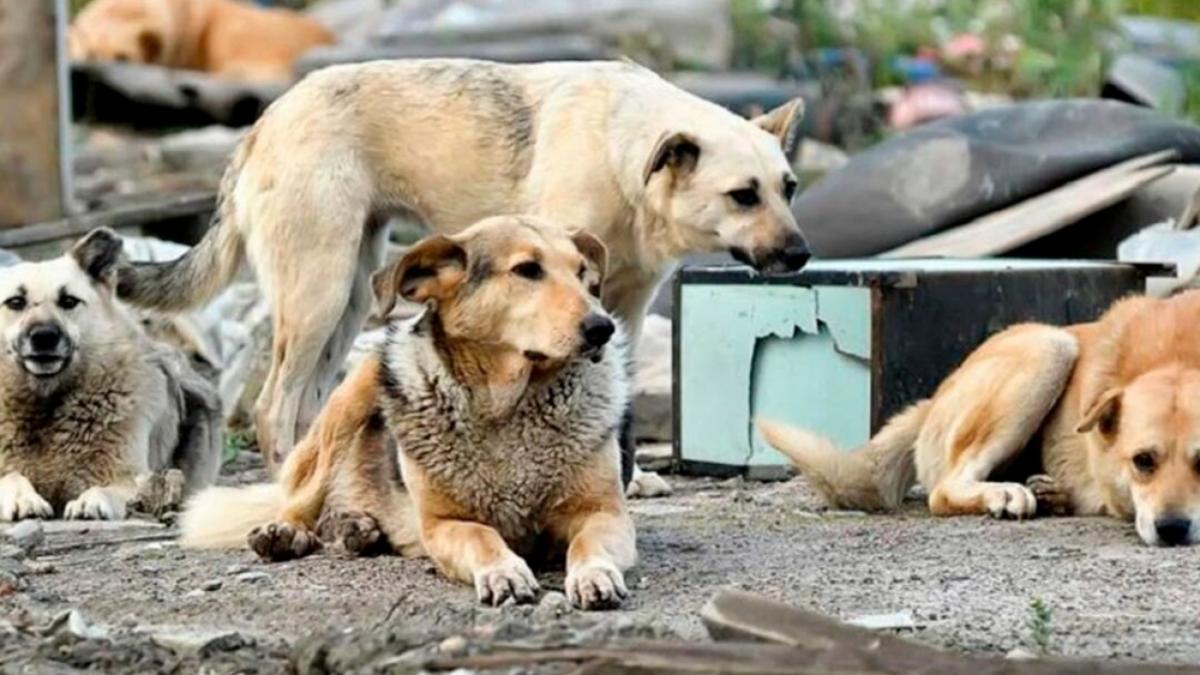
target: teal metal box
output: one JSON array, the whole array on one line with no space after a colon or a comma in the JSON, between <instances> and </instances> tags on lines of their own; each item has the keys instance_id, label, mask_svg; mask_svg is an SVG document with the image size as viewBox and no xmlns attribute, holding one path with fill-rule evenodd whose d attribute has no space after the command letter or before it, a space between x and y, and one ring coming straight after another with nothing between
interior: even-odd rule
<instances>
[{"instance_id":1,"label":"teal metal box","mask_svg":"<svg viewBox=\"0 0 1200 675\"><path fill-rule=\"evenodd\" d=\"M998 259L978 260L899 260L871 259L816 262L796 274L763 277L743 267L685 267L675 276L674 331L675 456L684 470L695 473L775 478L787 475L787 460L766 445L752 425L755 416L763 415L820 431L846 448L862 444L893 414L911 402L931 395L942 379L987 337L1014 323L1036 321L1062 325L1093 320L1118 298L1144 290L1146 276L1162 268L1102 262Z\"/></svg>"}]
</instances>

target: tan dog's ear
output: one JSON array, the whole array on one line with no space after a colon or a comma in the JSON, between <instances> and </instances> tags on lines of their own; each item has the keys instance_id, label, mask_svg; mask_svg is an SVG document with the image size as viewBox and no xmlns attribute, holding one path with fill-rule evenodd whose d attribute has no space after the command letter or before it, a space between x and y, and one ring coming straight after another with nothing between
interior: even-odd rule
<instances>
[{"instance_id":1,"label":"tan dog's ear","mask_svg":"<svg viewBox=\"0 0 1200 675\"><path fill-rule=\"evenodd\" d=\"M1116 386L1105 391L1090 407L1083 416L1076 429L1077 433L1084 433L1096 428L1104 437L1112 437L1116 432L1119 424L1122 390Z\"/></svg>"},{"instance_id":2,"label":"tan dog's ear","mask_svg":"<svg viewBox=\"0 0 1200 675\"><path fill-rule=\"evenodd\" d=\"M123 254L123 241L109 228L97 228L78 241L71 249L70 254L82 270L95 281L104 286L111 287L115 284L117 264Z\"/></svg>"},{"instance_id":3,"label":"tan dog's ear","mask_svg":"<svg viewBox=\"0 0 1200 675\"><path fill-rule=\"evenodd\" d=\"M376 317L385 318L394 308L397 295L409 301L418 303L433 300L444 300L452 295L465 278L467 266L467 254L463 247L448 237L439 235L428 238L417 243L399 260L375 273L371 279L376 305Z\"/></svg>"},{"instance_id":4,"label":"tan dog's ear","mask_svg":"<svg viewBox=\"0 0 1200 675\"><path fill-rule=\"evenodd\" d=\"M803 100L798 97L750 121L778 138L784 153L789 163L793 163L800 148L801 134L801 123L804 117L805 105Z\"/></svg>"},{"instance_id":5,"label":"tan dog's ear","mask_svg":"<svg viewBox=\"0 0 1200 675\"><path fill-rule=\"evenodd\" d=\"M679 176L693 170L698 162L700 154L699 141L693 136L683 132L665 133L658 141L645 166L643 176L643 184L647 184L653 175L664 168L669 168Z\"/></svg>"},{"instance_id":6,"label":"tan dog's ear","mask_svg":"<svg viewBox=\"0 0 1200 675\"><path fill-rule=\"evenodd\" d=\"M138 46L143 62L149 64L156 64L160 62L163 52L163 41L161 36L154 32L147 29L144 29L138 33L137 40Z\"/></svg>"},{"instance_id":7,"label":"tan dog's ear","mask_svg":"<svg viewBox=\"0 0 1200 675\"><path fill-rule=\"evenodd\" d=\"M594 296L599 297L607 274L608 253L607 248L599 238L587 231L580 231L572 236L573 243L580 252L589 262L596 273L595 277L588 275L588 290Z\"/></svg>"}]
</instances>

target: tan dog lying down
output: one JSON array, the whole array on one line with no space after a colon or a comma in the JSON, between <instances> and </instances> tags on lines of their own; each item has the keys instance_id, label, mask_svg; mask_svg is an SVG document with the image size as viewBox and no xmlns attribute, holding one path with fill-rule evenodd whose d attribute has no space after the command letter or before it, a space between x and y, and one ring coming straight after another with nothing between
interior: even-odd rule
<instances>
[{"instance_id":1,"label":"tan dog lying down","mask_svg":"<svg viewBox=\"0 0 1200 675\"><path fill-rule=\"evenodd\" d=\"M622 332L600 307L599 295L607 257L601 242L587 232L572 236L544 221L519 215L488 219L452 237L436 236L419 243L400 260L374 276L373 288L382 313L390 310L398 297L430 305L420 317L391 323L381 352L364 360L332 396L308 435L284 463L280 485L210 489L190 504L182 520L184 546L250 546L266 559L303 556L319 546L318 536L340 539L348 551L363 552L381 543L402 554L428 553L446 576L474 584L481 601L497 605L510 597L519 602L533 601L539 586L524 558L566 548L566 593L577 607L598 608L618 605L626 593L622 573L636 561L634 531L621 490L617 428L628 397L630 364ZM398 459L385 453L388 432L399 447ZM397 463L407 495L396 481Z\"/></svg>"},{"instance_id":2,"label":"tan dog lying down","mask_svg":"<svg viewBox=\"0 0 1200 675\"><path fill-rule=\"evenodd\" d=\"M892 419L863 449L847 454L813 434L766 421L758 422L765 439L786 455L830 502L842 508L895 509L915 479L929 492L929 507L935 515L984 514L1022 518L1040 512L1104 515L1135 520L1138 534L1149 545L1185 545L1200 541L1200 339L1200 290L1167 299L1133 298L1117 303L1097 322L1062 328L1030 324L1014 326L985 341L929 398Z\"/></svg>"},{"instance_id":3,"label":"tan dog lying down","mask_svg":"<svg viewBox=\"0 0 1200 675\"><path fill-rule=\"evenodd\" d=\"M238 0L93 0L79 14L71 26L68 39L69 55L72 60L124 61L206 72L214 75L246 80L289 81L294 78L294 63L303 53L316 46L335 42L333 35L317 21L289 10L261 8Z\"/></svg>"}]
</instances>

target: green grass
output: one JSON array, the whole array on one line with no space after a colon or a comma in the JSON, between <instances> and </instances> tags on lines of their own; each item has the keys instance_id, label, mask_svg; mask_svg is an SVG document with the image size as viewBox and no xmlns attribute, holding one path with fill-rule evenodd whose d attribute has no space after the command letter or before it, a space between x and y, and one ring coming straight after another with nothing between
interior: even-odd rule
<instances>
[{"instance_id":1,"label":"green grass","mask_svg":"<svg viewBox=\"0 0 1200 675\"><path fill-rule=\"evenodd\" d=\"M1053 629L1052 618L1052 612L1048 605L1040 598L1035 597L1031 601L1029 607L1029 617L1026 624L1029 643L1042 655L1051 653Z\"/></svg>"}]
</instances>

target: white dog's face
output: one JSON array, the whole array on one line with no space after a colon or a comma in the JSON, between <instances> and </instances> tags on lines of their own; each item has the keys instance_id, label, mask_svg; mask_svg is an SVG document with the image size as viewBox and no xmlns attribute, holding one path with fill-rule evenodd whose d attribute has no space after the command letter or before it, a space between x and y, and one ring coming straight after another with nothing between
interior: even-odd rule
<instances>
[{"instance_id":1,"label":"white dog's face","mask_svg":"<svg viewBox=\"0 0 1200 675\"><path fill-rule=\"evenodd\" d=\"M69 372L83 343L108 338L119 310L113 291L113 271L122 246L120 240L110 232L101 229L85 237L66 255L45 262L23 263L0 270L0 330L3 335L7 366L14 366L20 371L41 381L53 380Z\"/></svg>"}]
</instances>

